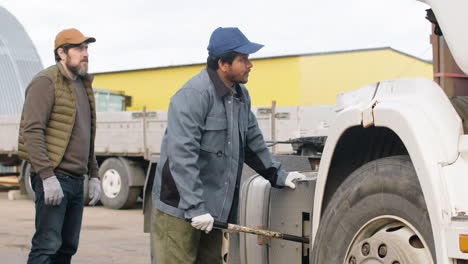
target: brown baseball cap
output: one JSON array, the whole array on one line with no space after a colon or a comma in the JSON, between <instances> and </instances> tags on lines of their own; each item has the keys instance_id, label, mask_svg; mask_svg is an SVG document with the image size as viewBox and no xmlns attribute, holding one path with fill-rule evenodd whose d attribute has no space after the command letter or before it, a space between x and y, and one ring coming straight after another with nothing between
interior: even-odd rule
<instances>
[{"instance_id":1,"label":"brown baseball cap","mask_svg":"<svg viewBox=\"0 0 468 264\"><path fill-rule=\"evenodd\" d=\"M97 40L93 37L87 37L83 35L80 31L74 28L69 28L71 29L66 29L58 33L55 39L55 48L53 49L56 49L62 45L65 44L80 44L84 42L88 43L92 43L96 41Z\"/></svg>"}]
</instances>

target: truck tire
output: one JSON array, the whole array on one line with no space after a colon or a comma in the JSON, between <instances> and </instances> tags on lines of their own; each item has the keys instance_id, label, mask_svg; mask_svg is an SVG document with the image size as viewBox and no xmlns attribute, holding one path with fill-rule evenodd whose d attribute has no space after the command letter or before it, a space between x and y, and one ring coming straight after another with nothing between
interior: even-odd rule
<instances>
[{"instance_id":1,"label":"truck tire","mask_svg":"<svg viewBox=\"0 0 468 264\"><path fill-rule=\"evenodd\" d=\"M111 209L123 209L130 208L136 201L141 191L141 187L131 187L130 184L131 171L127 163L126 159L112 158L107 158L102 164L99 170L99 176L101 180L102 193L101 197L101 201L104 206Z\"/></svg>"},{"instance_id":2,"label":"truck tire","mask_svg":"<svg viewBox=\"0 0 468 264\"><path fill-rule=\"evenodd\" d=\"M89 175L85 174L87 175L84 175L83 186L83 195L84 205L88 205L91 200L89 197Z\"/></svg>"},{"instance_id":3,"label":"truck tire","mask_svg":"<svg viewBox=\"0 0 468 264\"><path fill-rule=\"evenodd\" d=\"M415 170L408 156L392 156L369 162L352 173L339 187L324 212L317 233L310 262L315 264L328 263L344 263L348 264L371 263L435 263L436 257L432 229L424 199Z\"/></svg>"},{"instance_id":4,"label":"truck tire","mask_svg":"<svg viewBox=\"0 0 468 264\"><path fill-rule=\"evenodd\" d=\"M33 189L32 190L32 185L30 175L30 170L31 166L29 162L23 161L21 165L21 169L20 173L22 174L20 183L21 187L20 188L25 191L30 200L35 201L35 193Z\"/></svg>"}]
</instances>

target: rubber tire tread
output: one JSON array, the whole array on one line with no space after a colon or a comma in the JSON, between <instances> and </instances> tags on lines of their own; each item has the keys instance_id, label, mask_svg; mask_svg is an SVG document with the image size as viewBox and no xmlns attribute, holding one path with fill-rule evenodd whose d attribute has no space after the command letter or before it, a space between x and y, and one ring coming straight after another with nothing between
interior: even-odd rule
<instances>
[{"instance_id":1,"label":"rubber tire tread","mask_svg":"<svg viewBox=\"0 0 468 264\"><path fill-rule=\"evenodd\" d=\"M423 237L430 249L435 264L435 248L431 225L425 202L413 164L408 156L391 156L372 161L355 170L339 187L325 210L318 230L310 259L313 264L334 263L343 263L346 252L354 236L365 223L374 218L383 215L390 215L397 216L409 222Z\"/></svg>"}]
</instances>

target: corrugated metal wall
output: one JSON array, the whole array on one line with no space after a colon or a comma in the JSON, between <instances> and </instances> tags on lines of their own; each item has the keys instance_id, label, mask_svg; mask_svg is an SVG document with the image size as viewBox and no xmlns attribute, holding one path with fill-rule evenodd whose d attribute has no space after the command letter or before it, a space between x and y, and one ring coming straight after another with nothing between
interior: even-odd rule
<instances>
[{"instance_id":1,"label":"corrugated metal wall","mask_svg":"<svg viewBox=\"0 0 468 264\"><path fill-rule=\"evenodd\" d=\"M21 112L24 99L24 91L34 75L43 68L42 64L35 48L31 40L22 26L15 17L4 8L0 6L0 97L0 115L5 114L17 114Z\"/></svg>"}]
</instances>

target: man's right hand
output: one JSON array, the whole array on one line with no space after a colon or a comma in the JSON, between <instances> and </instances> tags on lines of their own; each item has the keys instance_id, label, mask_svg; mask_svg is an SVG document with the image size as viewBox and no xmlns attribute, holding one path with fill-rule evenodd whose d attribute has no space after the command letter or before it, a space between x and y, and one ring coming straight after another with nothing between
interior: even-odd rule
<instances>
[{"instance_id":1,"label":"man's right hand","mask_svg":"<svg viewBox=\"0 0 468 264\"><path fill-rule=\"evenodd\" d=\"M57 178L56 176L52 176L43 180L44 198L46 206L47 205L51 205L56 206L60 204L64 196L60 183Z\"/></svg>"},{"instance_id":2,"label":"man's right hand","mask_svg":"<svg viewBox=\"0 0 468 264\"><path fill-rule=\"evenodd\" d=\"M212 230L214 221L214 218L210 215L212 214L207 213L207 214L200 215L192 218L192 222L191 225L195 228L207 232L205 233L209 233Z\"/></svg>"}]
</instances>

